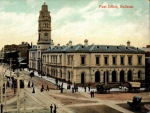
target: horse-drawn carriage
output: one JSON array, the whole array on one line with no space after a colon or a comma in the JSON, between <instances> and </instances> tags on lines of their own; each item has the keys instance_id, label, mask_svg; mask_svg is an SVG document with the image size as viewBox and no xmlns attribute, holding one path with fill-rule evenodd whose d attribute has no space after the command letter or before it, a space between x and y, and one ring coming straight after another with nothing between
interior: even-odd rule
<instances>
[{"instance_id":1,"label":"horse-drawn carriage","mask_svg":"<svg viewBox=\"0 0 150 113\"><path fill-rule=\"evenodd\" d=\"M110 91L111 87L107 85L103 84L99 84L101 85L97 85L96 88L98 94L101 94L110 93Z\"/></svg>"},{"instance_id":2,"label":"horse-drawn carriage","mask_svg":"<svg viewBox=\"0 0 150 113\"><path fill-rule=\"evenodd\" d=\"M129 92L133 92L137 93L140 92L141 83L139 82L129 82L128 85L128 90Z\"/></svg>"}]
</instances>

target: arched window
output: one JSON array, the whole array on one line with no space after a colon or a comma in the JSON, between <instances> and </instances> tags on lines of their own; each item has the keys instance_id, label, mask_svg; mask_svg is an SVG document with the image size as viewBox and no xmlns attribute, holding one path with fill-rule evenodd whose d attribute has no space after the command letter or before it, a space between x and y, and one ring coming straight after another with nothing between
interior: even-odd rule
<instances>
[{"instance_id":1,"label":"arched window","mask_svg":"<svg viewBox=\"0 0 150 113\"><path fill-rule=\"evenodd\" d=\"M98 71L96 71L95 76L95 82L100 82L100 72Z\"/></svg>"},{"instance_id":2,"label":"arched window","mask_svg":"<svg viewBox=\"0 0 150 113\"><path fill-rule=\"evenodd\" d=\"M124 82L125 80L124 79L124 75L125 75L123 70L121 70L120 73L120 82Z\"/></svg>"},{"instance_id":3,"label":"arched window","mask_svg":"<svg viewBox=\"0 0 150 113\"><path fill-rule=\"evenodd\" d=\"M46 33L44 34L45 38L45 41L48 41L48 33Z\"/></svg>"},{"instance_id":4,"label":"arched window","mask_svg":"<svg viewBox=\"0 0 150 113\"><path fill-rule=\"evenodd\" d=\"M129 70L127 75L128 75L127 79L128 77L128 81L132 81L132 72L133 71Z\"/></svg>"}]
</instances>

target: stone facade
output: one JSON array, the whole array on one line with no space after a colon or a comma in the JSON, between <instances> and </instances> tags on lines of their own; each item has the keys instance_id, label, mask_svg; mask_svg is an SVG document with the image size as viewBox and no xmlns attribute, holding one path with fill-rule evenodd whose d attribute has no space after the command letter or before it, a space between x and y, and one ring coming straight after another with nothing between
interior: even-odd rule
<instances>
[{"instance_id":1,"label":"stone facade","mask_svg":"<svg viewBox=\"0 0 150 113\"><path fill-rule=\"evenodd\" d=\"M124 46L114 46L88 45L90 46L82 45L78 45L74 46L59 46L61 47L55 46L54 48L50 48L42 53L42 64L43 71L46 75L55 77L69 81L77 83L92 83L96 82L100 83L111 82L123 82L137 80L144 80L145 78L145 53L137 48ZM86 49L83 51L82 47ZM70 50L68 49L73 48L75 49ZM121 60L123 57L123 63ZM94 47L99 47L97 48ZM111 51L108 50L113 50Z\"/></svg>"}]
</instances>

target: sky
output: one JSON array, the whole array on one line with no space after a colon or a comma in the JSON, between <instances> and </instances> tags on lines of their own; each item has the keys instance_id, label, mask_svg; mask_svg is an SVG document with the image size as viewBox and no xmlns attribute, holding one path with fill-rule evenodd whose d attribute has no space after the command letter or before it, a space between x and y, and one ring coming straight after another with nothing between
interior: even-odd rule
<instances>
[{"instance_id":1,"label":"sky","mask_svg":"<svg viewBox=\"0 0 150 113\"><path fill-rule=\"evenodd\" d=\"M38 20L39 12L45 1L48 6L52 20L52 39L55 45L59 44L62 45L66 45L70 40L74 44L84 44L84 40L87 39L89 44L108 45L125 45L128 40L130 41L132 46L139 47L144 47L150 43L150 1L148 0L0 0L0 50L4 45L15 44L19 44L22 42L26 42L31 43L31 42L35 45L37 44L38 36ZM119 5L124 5L133 6L133 8L120 8ZM118 6L118 8L107 8L111 5ZM100 6L106 6L106 8L98 7Z\"/></svg>"}]
</instances>

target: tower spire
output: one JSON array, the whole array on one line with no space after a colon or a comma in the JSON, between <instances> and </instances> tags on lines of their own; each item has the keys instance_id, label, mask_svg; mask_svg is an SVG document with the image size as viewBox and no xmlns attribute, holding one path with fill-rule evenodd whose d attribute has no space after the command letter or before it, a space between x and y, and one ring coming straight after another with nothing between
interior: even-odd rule
<instances>
[{"instance_id":1,"label":"tower spire","mask_svg":"<svg viewBox=\"0 0 150 113\"><path fill-rule=\"evenodd\" d=\"M39 34L38 39L38 44L50 44L51 40L51 18L49 10L48 12L48 7L45 2L44 3L41 8L41 11L39 13L39 22L38 20L39 24L38 33Z\"/></svg>"}]
</instances>

